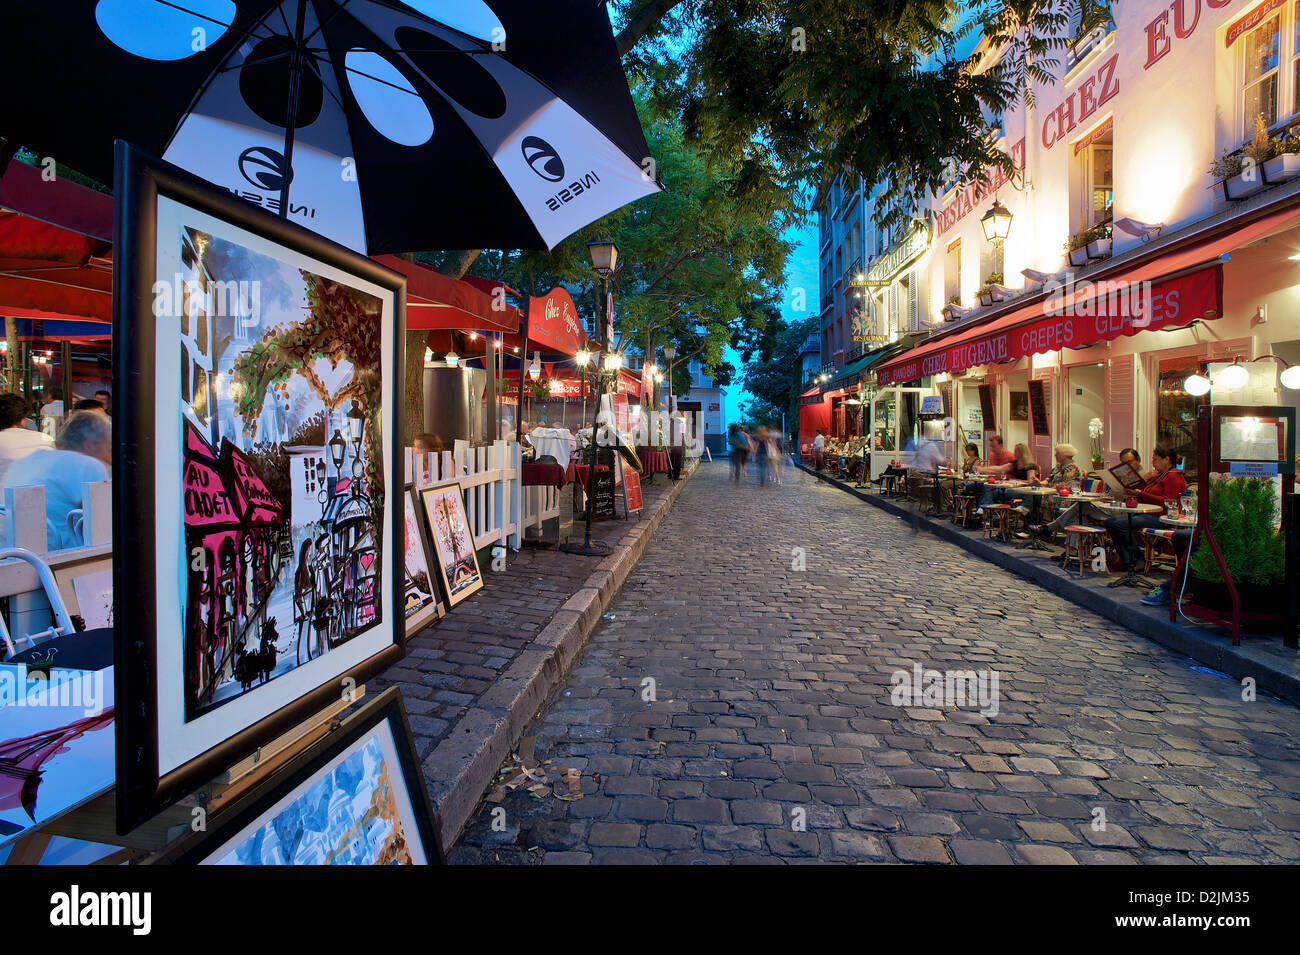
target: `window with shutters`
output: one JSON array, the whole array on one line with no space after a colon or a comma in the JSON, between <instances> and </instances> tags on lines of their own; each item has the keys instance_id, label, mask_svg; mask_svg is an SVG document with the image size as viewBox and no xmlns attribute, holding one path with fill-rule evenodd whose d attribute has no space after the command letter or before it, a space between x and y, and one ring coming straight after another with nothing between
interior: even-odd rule
<instances>
[{"instance_id":1,"label":"window with shutters","mask_svg":"<svg viewBox=\"0 0 1300 955\"><path fill-rule=\"evenodd\" d=\"M1134 358L1130 355L1110 359L1106 375L1106 407L1105 442L1109 457L1108 466L1117 463L1120 451L1127 447L1136 447L1142 454L1144 461L1149 455L1150 447L1143 448L1141 442L1135 442L1135 416Z\"/></svg>"},{"instance_id":2,"label":"window with shutters","mask_svg":"<svg viewBox=\"0 0 1300 955\"><path fill-rule=\"evenodd\" d=\"M1208 396L1196 397L1187 393L1184 387L1185 378L1195 374L1202 374L1203 364L1200 358L1193 356L1161 359L1158 366L1157 409L1157 442L1168 446L1174 454L1176 467L1181 461L1187 481L1193 481L1196 475L1197 437L1197 417L1200 406L1208 403Z\"/></svg>"}]
</instances>

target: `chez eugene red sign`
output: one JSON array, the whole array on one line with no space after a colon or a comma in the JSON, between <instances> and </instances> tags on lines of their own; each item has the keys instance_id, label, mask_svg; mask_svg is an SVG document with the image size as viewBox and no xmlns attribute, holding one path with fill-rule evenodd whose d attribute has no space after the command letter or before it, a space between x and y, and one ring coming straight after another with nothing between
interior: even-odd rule
<instances>
[{"instance_id":1,"label":"chez eugene red sign","mask_svg":"<svg viewBox=\"0 0 1300 955\"><path fill-rule=\"evenodd\" d=\"M1126 285L1122 294L1116 287L1122 283L1104 284L1085 290L1080 282L1069 305L1057 305L1050 296L1044 304L1043 316L922 354L883 365L876 373L878 387L946 372L951 373L975 366L1010 361L1038 352L1078 347L1139 332L1183 325L1199 318L1212 318L1221 315L1222 289L1222 269L1216 267L1161 281Z\"/></svg>"}]
</instances>

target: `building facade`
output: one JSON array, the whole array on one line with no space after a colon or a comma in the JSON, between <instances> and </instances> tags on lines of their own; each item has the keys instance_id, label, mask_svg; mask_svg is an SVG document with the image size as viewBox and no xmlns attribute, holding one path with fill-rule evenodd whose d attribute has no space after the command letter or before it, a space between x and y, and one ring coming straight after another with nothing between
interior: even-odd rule
<instances>
[{"instance_id":1,"label":"building facade","mask_svg":"<svg viewBox=\"0 0 1300 955\"><path fill-rule=\"evenodd\" d=\"M1189 471L1195 467L1197 409L1205 402L1296 405L1300 392L1279 385L1284 363L1300 361L1300 154L1268 157L1267 137L1300 153L1300 3L1230 0L1139 1L1115 6L1113 23L1073 40L1058 66L1055 84L1036 86L1033 104L1021 103L998 120L999 143L1018 171L985 183L957 183L932 199L930 242L914 267L921 339L873 368L872 436L900 449L925 433L916 411L924 395L940 394L952 425L944 435L954 460L961 444L1000 431L1008 445L1026 443L1038 461L1050 466L1053 445L1070 443L1085 466L1096 451L1109 466L1124 447L1136 447L1146 460L1157 442L1171 445ZM1235 361L1251 371L1250 384L1231 391L1217 381L1208 395L1189 394L1185 379ZM1012 217L1004 242L990 242L981 221L997 202ZM979 69L995 64L1000 51L980 49Z\"/></svg>"}]
</instances>

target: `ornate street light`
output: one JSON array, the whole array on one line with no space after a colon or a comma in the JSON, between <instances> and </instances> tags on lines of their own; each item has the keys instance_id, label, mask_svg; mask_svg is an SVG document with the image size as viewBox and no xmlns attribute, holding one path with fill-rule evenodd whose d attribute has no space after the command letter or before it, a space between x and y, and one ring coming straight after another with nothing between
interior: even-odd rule
<instances>
[{"instance_id":1,"label":"ornate street light","mask_svg":"<svg viewBox=\"0 0 1300 955\"><path fill-rule=\"evenodd\" d=\"M341 479L341 468L346 452L346 442L337 427L335 433L328 443L330 451L331 458L335 464L337 476Z\"/></svg>"},{"instance_id":2,"label":"ornate street light","mask_svg":"<svg viewBox=\"0 0 1300 955\"><path fill-rule=\"evenodd\" d=\"M447 366L452 367L457 367L459 360L459 356L452 350L447 353L444 360Z\"/></svg>"},{"instance_id":3,"label":"ornate street light","mask_svg":"<svg viewBox=\"0 0 1300 955\"><path fill-rule=\"evenodd\" d=\"M1012 213L997 199L992 206L981 219L981 226L987 241L996 244L1000 244L1006 240L1009 234L1012 220Z\"/></svg>"},{"instance_id":4,"label":"ornate street light","mask_svg":"<svg viewBox=\"0 0 1300 955\"><path fill-rule=\"evenodd\" d=\"M616 245L610 238L591 240L587 245L594 270L603 276L607 276L613 273L617 268L618 251Z\"/></svg>"}]
</instances>

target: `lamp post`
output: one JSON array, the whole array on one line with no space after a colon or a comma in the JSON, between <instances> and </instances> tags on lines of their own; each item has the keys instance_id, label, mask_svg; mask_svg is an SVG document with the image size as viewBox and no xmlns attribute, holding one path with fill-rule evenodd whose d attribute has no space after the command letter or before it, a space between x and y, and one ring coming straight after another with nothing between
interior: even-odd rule
<instances>
[{"instance_id":1,"label":"lamp post","mask_svg":"<svg viewBox=\"0 0 1300 955\"><path fill-rule=\"evenodd\" d=\"M670 344L663 349L664 357L669 360L669 368L667 376L669 415L669 446L673 444L672 429L673 418L676 408L676 399L673 384L673 373L677 352L676 347Z\"/></svg>"},{"instance_id":2,"label":"lamp post","mask_svg":"<svg viewBox=\"0 0 1300 955\"><path fill-rule=\"evenodd\" d=\"M592 357L592 353L584 347L579 349L575 355L575 363L578 367L581 380L582 410L579 422L579 430L585 422L586 404L587 369Z\"/></svg>"},{"instance_id":3,"label":"lamp post","mask_svg":"<svg viewBox=\"0 0 1300 955\"><path fill-rule=\"evenodd\" d=\"M996 265L994 271L1001 274L1004 268L1003 259L1003 245L1009 234L1012 220L1012 213L996 198L993 205L980 220L980 224L987 241L993 244L996 252Z\"/></svg>"},{"instance_id":4,"label":"lamp post","mask_svg":"<svg viewBox=\"0 0 1300 955\"><path fill-rule=\"evenodd\" d=\"M596 446L598 435L598 422L604 389L604 376L598 373L590 443L584 542L580 545L567 541L558 548L564 552L587 556L607 556L612 550L607 544L591 542L591 529L596 479ZM602 356L608 352L608 284L610 276L614 275L618 266L618 251L614 241L607 239L589 241L588 248L594 270L601 276L602 288L602 311L607 312L600 316L599 325Z\"/></svg>"}]
</instances>

